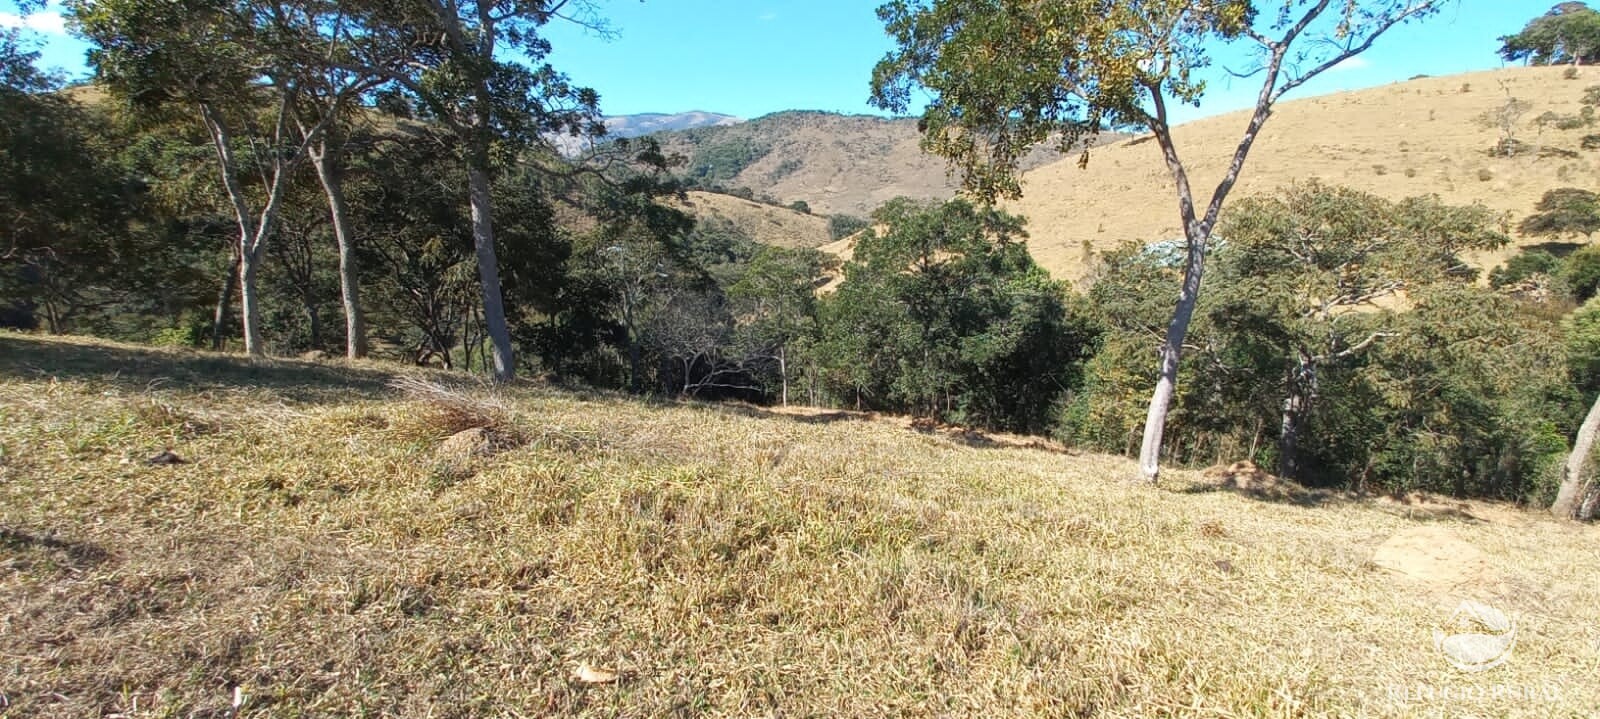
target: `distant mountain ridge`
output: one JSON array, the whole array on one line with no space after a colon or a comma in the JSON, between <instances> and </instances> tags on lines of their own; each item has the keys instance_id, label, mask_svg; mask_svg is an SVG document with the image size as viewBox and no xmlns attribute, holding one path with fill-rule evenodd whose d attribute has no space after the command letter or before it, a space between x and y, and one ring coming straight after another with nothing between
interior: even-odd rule
<instances>
[{"instance_id":1,"label":"distant mountain ridge","mask_svg":"<svg viewBox=\"0 0 1600 719\"><path fill-rule=\"evenodd\" d=\"M607 117L603 119L610 137L627 138L637 137L658 132L675 131L706 127L717 127L735 125L745 122L743 118L719 113L700 111L690 111L679 113L645 113Z\"/></svg>"},{"instance_id":2,"label":"distant mountain ridge","mask_svg":"<svg viewBox=\"0 0 1600 719\"><path fill-rule=\"evenodd\" d=\"M744 118L719 113L696 110L678 113L643 113L602 117L602 121L607 129L606 137L600 140L633 138L656 133L735 125L745 122ZM567 156L576 156L591 147L589 139L562 134L550 134L548 138L558 151Z\"/></svg>"}]
</instances>

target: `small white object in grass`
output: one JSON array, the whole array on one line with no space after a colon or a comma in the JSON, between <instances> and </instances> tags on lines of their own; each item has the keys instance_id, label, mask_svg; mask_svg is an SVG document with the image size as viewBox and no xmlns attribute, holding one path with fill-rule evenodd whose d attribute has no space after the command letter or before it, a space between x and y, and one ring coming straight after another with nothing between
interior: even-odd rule
<instances>
[{"instance_id":1,"label":"small white object in grass","mask_svg":"<svg viewBox=\"0 0 1600 719\"><path fill-rule=\"evenodd\" d=\"M588 684L602 684L615 682L618 678L618 673L593 667L588 662L582 662L573 675L578 681Z\"/></svg>"},{"instance_id":2,"label":"small white object in grass","mask_svg":"<svg viewBox=\"0 0 1600 719\"><path fill-rule=\"evenodd\" d=\"M245 697L241 686L236 685L233 689L232 707L236 710L242 707L245 701Z\"/></svg>"}]
</instances>

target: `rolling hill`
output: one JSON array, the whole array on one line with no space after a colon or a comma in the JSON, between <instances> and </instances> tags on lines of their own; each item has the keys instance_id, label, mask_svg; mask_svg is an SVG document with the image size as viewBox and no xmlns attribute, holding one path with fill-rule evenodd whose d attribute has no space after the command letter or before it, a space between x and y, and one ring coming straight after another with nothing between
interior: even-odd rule
<instances>
[{"instance_id":1,"label":"rolling hill","mask_svg":"<svg viewBox=\"0 0 1600 719\"><path fill-rule=\"evenodd\" d=\"M1563 186L1596 187L1598 153L1580 148L1583 136L1600 132L1600 126L1562 130L1538 119L1546 114L1577 116L1586 87L1600 84L1600 68L1584 68L1577 79L1564 79L1564 68L1533 67L1417 79L1364 90L1339 93L1282 103L1264 128L1231 200L1312 179L1348 186L1393 200L1432 193L1451 203L1480 203L1507 214L1512 223L1530 213L1544 191ZM1125 139L1094 151L1086 171L1069 159L1035 169L1025 175L1024 197L1006 208L1029 217L1030 249L1037 260L1059 278L1083 279L1091 254L1131 242L1149 242L1181 237L1174 192L1157 144L1147 136ZM1199 195L1209 196L1230 158L1248 116L1241 112L1196 121L1176 128L1175 139ZM1489 152L1507 133L1498 116L1514 97L1521 111L1511 113L1509 128L1528 149L1512 157L1492 157ZM1497 264L1514 251L1510 249L1473 259L1487 267Z\"/></svg>"},{"instance_id":2,"label":"rolling hill","mask_svg":"<svg viewBox=\"0 0 1600 719\"><path fill-rule=\"evenodd\" d=\"M804 200L817 215L845 214L865 218L880 204L901 195L919 199L947 199L955 194L956 184L948 174L945 160L921 153L916 120L791 110L736 124L654 134L667 152L683 156L688 162L681 172L707 186L743 187L786 204ZM1042 149L1029 157L1023 166L1033 168L1054 160L1056 155Z\"/></svg>"}]
</instances>

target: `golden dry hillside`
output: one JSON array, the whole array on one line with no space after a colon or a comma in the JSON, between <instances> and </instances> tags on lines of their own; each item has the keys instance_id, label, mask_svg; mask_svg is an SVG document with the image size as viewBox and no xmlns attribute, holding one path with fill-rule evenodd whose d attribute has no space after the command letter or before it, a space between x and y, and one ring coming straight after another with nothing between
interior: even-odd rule
<instances>
[{"instance_id":1,"label":"golden dry hillside","mask_svg":"<svg viewBox=\"0 0 1600 719\"><path fill-rule=\"evenodd\" d=\"M731 188L743 187L786 203L803 200L819 215L844 214L865 217L884 202L902 196L918 199L948 199L956 194L957 184L947 171L945 160L921 152L916 120L802 111L777 113L734 125L696 128L656 134L666 152L683 156L687 163L685 173L702 181ZM1053 153L1041 148L1024 159L1023 168L1036 167L1055 160Z\"/></svg>"},{"instance_id":2,"label":"golden dry hillside","mask_svg":"<svg viewBox=\"0 0 1600 719\"><path fill-rule=\"evenodd\" d=\"M1454 204L1480 202L1517 220L1529 213L1545 190L1565 186L1594 187L1599 153L1579 150L1580 139L1600 128L1560 130L1536 122L1543 113L1577 114L1585 88L1600 84L1600 68L1585 68L1577 79L1563 79L1564 68L1535 67L1418 79L1380 87L1282 103L1260 136L1231 200L1312 179L1351 187L1393 199L1433 193ZM1007 208L1029 217L1030 249L1039 262L1057 276L1081 280L1086 270L1084 242L1097 252L1131 241L1146 242L1181 237L1174 190L1156 143L1146 136L1121 141L1095 151L1087 170L1080 170L1072 157L1026 173L1023 199ZM1192 122L1176 129L1175 138L1198 194L1208 197L1226 166L1248 117L1242 112ZM1488 150L1501 139L1503 130L1490 117L1506 106L1510 97L1528 105L1515 123L1515 136L1535 149L1512 158L1491 157ZM1477 259L1486 266L1498 263L1510 250Z\"/></svg>"},{"instance_id":3,"label":"golden dry hillside","mask_svg":"<svg viewBox=\"0 0 1600 719\"><path fill-rule=\"evenodd\" d=\"M700 219L713 218L727 220L753 240L765 244L783 247L815 248L830 242L828 221L825 217L799 212L791 209L759 203L729 195L700 191L690 191L680 208Z\"/></svg>"}]
</instances>

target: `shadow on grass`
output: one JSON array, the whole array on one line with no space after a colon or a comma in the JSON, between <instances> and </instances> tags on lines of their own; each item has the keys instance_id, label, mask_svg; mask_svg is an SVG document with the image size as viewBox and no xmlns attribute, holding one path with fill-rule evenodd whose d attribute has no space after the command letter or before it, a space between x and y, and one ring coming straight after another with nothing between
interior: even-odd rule
<instances>
[{"instance_id":1,"label":"shadow on grass","mask_svg":"<svg viewBox=\"0 0 1600 719\"><path fill-rule=\"evenodd\" d=\"M776 420L817 425L851 422L881 422L902 427L911 432L941 439L970 448L1003 450L1030 449L1073 456L1081 454L1041 437L986 432L978 429L953 425L946 425L927 418L915 418L903 425L893 416L864 411L830 410L798 407L783 409L744 403L708 403L707 406L744 417Z\"/></svg>"},{"instance_id":2,"label":"shadow on grass","mask_svg":"<svg viewBox=\"0 0 1600 719\"><path fill-rule=\"evenodd\" d=\"M728 413L748 418L773 419L809 424L830 424L840 422L859 422L870 421L874 416L868 413L837 410L827 410L812 412L786 411L752 404L729 402L720 403L714 402L703 402L704 406Z\"/></svg>"},{"instance_id":3,"label":"shadow on grass","mask_svg":"<svg viewBox=\"0 0 1600 719\"><path fill-rule=\"evenodd\" d=\"M20 555L33 551L42 552L55 552L64 555L72 566L84 566L98 564L110 558L109 553L99 547L87 543L62 540L52 537L33 534L0 526L0 550Z\"/></svg>"},{"instance_id":4,"label":"shadow on grass","mask_svg":"<svg viewBox=\"0 0 1600 719\"><path fill-rule=\"evenodd\" d=\"M1227 483L1212 483L1209 477L1206 482L1191 485L1174 491L1180 494L1205 494L1221 492L1231 493L1258 501L1310 508L1343 505L1357 500L1351 495L1330 490L1310 489L1284 483L1266 486L1239 485Z\"/></svg>"},{"instance_id":5,"label":"shadow on grass","mask_svg":"<svg viewBox=\"0 0 1600 719\"><path fill-rule=\"evenodd\" d=\"M1310 488L1257 471L1253 473L1223 472L1214 469L1207 472L1201 482L1173 490L1177 493L1191 495L1226 492L1262 502L1312 508L1360 504L1376 510L1417 521L1437 521L1452 520L1474 522L1483 520L1470 512L1465 504L1418 493L1400 496L1375 495L1329 489Z\"/></svg>"},{"instance_id":6,"label":"shadow on grass","mask_svg":"<svg viewBox=\"0 0 1600 719\"><path fill-rule=\"evenodd\" d=\"M199 391L222 389L265 389L289 401L309 403L351 399L352 395L370 398L389 394L387 384L396 374L374 368L336 365L285 359L252 359L234 355L206 354L190 350L174 350L0 333L0 379L37 380L48 378L101 381L136 390L155 388Z\"/></svg>"},{"instance_id":7,"label":"shadow on grass","mask_svg":"<svg viewBox=\"0 0 1600 719\"><path fill-rule=\"evenodd\" d=\"M1523 245L1519 248L1523 252L1542 251L1559 258L1564 258L1585 247L1587 243L1573 242L1550 241L1535 244Z\"/></svg>"}]
</instances>

